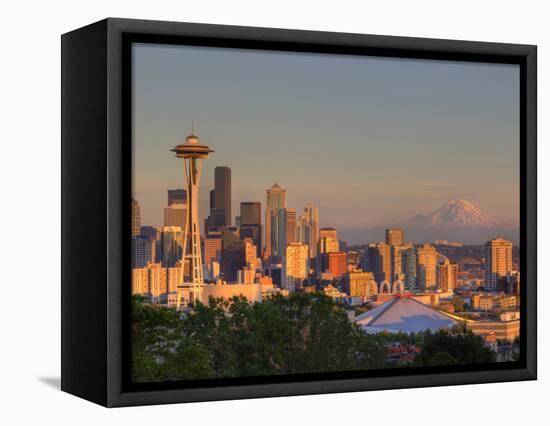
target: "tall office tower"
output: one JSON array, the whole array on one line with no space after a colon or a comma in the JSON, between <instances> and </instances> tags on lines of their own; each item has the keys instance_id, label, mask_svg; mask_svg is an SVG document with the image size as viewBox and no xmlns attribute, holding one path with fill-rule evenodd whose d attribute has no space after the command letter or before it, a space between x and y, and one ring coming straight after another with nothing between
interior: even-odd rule
<instances>
[{"instance_id":1,"label":"tall office tower","mask_svg":"<svg viewBox=\"0 0 550 426\"><path fill-rule=\"evenodd\" d=\"M288 213L286 208L280 208L276 210L276 211L272 221L272 243L273 249L272 256L277 257L277 261L283 257L288 243L287 239L288 235L287 228L288 217Z\"/></svg>"},{"instance_id":2,"label":"tall office tower","mask_svg":"<svg viewBox=\"0 0 550 426\"><path fill-rule=\"evenodd\" d=\"M437 288L445 292L451 292L457 287L458 279L458 264L455 262L451 262L446 258L437 265Z\"/></svg>"},{"instance_id":3,"label":"tall office tower","mask_svg":"<svg viewBox=\"0 0 550 426\"><path fill-rule=\"evenodd\" d=\"M275 183L270 189L266 190L265 226L265 253L266 257L272 256L274 245L272 239L272 223L276 215L277 208L278 209L286 207L286 191L280 187L277 183Z\"/></svg>"},{"instance_id":4,"label":"tall office tower","mask_svg":"<svg viewBox=\"0 0 550 426\"><path fill-rule=\"evenodd\" d=\"M231 226L231 217L232 219L231 210L231 168L224 166L219 166L214 169L215 175L214 204L214 208L219 209L225 209L225 216L223 226Z\"/></svg>"},{"instance_id":5,"label":"tall office tower","mask_svg":"<svg viewBox=\"0 0 550 426\"><path fill-rule=\"evenodd\" d=\"M241 222L240 231L241 238L251 238L254 242L257 248L257 257L261 257L262 239L261 209L261 202L241 202L240 211Z\"/></svg>"},{"instance_id":6,"label":"tall office tower","mask_svg":"<svg viewBox=\"0 0 550 426\"><path fill-rule=\"evenodd\" d=\"M245 253L245 264L247 268L256 268L257 264L257 248L254 243L254 241L250 238L244 238L243 241Z\"/></svg>"},{"instance_id":7,"label":"tall office tower","mask_svg":"<svg viewBox=\"0 0 550 426\"><path fill-rule=\"evenodd\" d=\"M173 267L182 260L184 253L184 231L179 227L164 227L162 231L161 236L162 266L165 267Z\"/></svg>"},{"instance_id":8,"label":"tall office tower","mask_svg":"<svg viewBox=\"0 0 550 426\"><path fill-rule=\"evenodd\" d=\"M287 234L286 238L287 244L291 243L296 242L297 214L295 209L287 208L286 211L286 226Z\"/></svg>"},{"instance_id":9,"label":"tall office tower","mask_svg":"<svg viewBox=\"0 0 550 426\"><path fill-rule=\"evenodd\" d=\"M303 282L308 276L308 272L309 250L307 245L299 243L291 243L286 249L283 258L282 283L282 287L292 292L296 291L298 289L302 288Z\"/></svg>"},{"instance_id":10,"label":"tall office tower","mask_svg":"<svg viewBox=\"0 0 550 426\"><path fill-rule=\"evenodd\" d=\"M145 236L139 235L131 237L131 268L141 268L145 266L150 262L153 262L154 244L152 240Z\"/></svg>"},{"instance_id":11,"label":"tall office tower","mask_svg":"<svg viewBox=\"0 0 550 426\"><path fill-rule=\"evenodd\" d=\"M411 289L416 288L416 254L415 247L411 244L405 244L399 247L399 251L401 259L401 269L403 276L403 280L405 284L406 288Z\"/></svg>"},{"instance_id":12,"label":"tall office tower","mask_svg":"<svg viewBox=\"0 0 550 426\"><path fill-rule=\"evenodd\" d=\"M420 290L435 290L437 285L437 275L436 270L438 254L435 248L427 243L416 249L416 261L417 285Z\"/></svg>"},{"instance_id":13,"label":"tall office tower","mask_svg":"<svg viewBox=\"0 0 550 426\"><path fill-rule=\"evenodd\" d=\"M164 227L176 226L181 228L182 230L185 229L187 216L187 206L184 204L173 204L168 207L164 208Z\"/></svg>"},{"instance_id":14,"label":"tall office tower","mask_svg":"<svg viewBox=\"0 0 550 426\"><path fill-rule=\"evenodd\" d=\"M168 206L170 206L178 204L187 204L187 194L185 189L170 189L167 191L168 199Z\"/></svg>"},{"instance_id":15,"label":"tall office tower","mask_svg":"<svg viewBox=\"0 0 550 426\"><path fill-rule=\"evenodd\" d=\"M391 251L390 246L382 242L377 244L370 244L365 251L363 262L363 268L365 271L374 273L376 282L379 284L384 281L390 282L391 274Z\"/></svg>"},{"instance_id":16,"label":"tall office tower","mask_svg":"<svg viewBox=\"0 0 550 426\"><path fill-rule=\"evenodd\" d=\"M317 253L317 246L319 235L319 219L318 208L309 202L304 209L304 214L307 223L309 227L309 237L308 244L309 248L310 258L314 258Z\"/></svg>"},{"instance_id":17,"label":"tall office tower","mask_svg":"<svg viewBox=\"0 0 550 426\"><path fill-rule=\"evenodd\" d=\"M376 283L373 272L355 271L349 273L346 278L344 282L344 290L351 296L373 297L378 293L378 289Z\"/></svg>"},{"instance_id":18,"label":"tall office tower","mask_svg":"<svg viewBox=\"0 0 550 426\"><path fill-rule=\"evenodd\" d=\"M390 245L391 269L391 278L390 282L392 283L395 281L404 280L404 275L403 271L402 262L401 250L404 245Z\"/></svg>"},{"instance_id":19,"label":"tall office tower","mask_svg":"<svg viewBox=\"0 0 550 426\"><path fill-rule=\"evenodd\" d=\"M399 245L403 244L404 240L404 233L403 229L399 228L394 228L390 229L386 229L385 231L386 237L386 244L391 245Z\"/></svg>"},{"instance_id":20,"label":"tall office tower","mask_svg":"<svg viewBox=\"0 0 550 426\"><path fill-rule=\"evenodd\" d=\"M212 210L214 207L215 209L215 191L213 188L209 193L209 210Z\"/></svg>"},{"instance_id":21,"label":"tall office tower","mask_svg":"<svg viewBox=\"0 0 550 426\"><path fill-rule=\"evenodd\" d=\"M222 229L222 252L220 268L223 279L227 282L236 282L237 278L237 272L245 267L245 253L244 244L239 235L238 229L231 227L226 227Z\"/></svg>"},{"instance_id":22,"label":"tall office tower","mask_svg":"<svg viewBox=\"0 0 550 426\"><path fill-rule=\"evenodd\" d=\"M140 235L149 238L151 241L151 247L152 251L151 255L153 263L158 261L157 259L160 254L159 242L160 234L156 227L150 226L140 226Z\"/></svg>"},{"instance_id":23,"label":"tall office tower","mask_svg":"<svg viewBox=\"0 0 550 426\"><path fill-rule=\"evenodd\" d=\"M487 242L484 248L485 256L485 289L488 291L497 291L505 278L512 270L512 242L500 238L496 238Z\"/></svg>"},{"instance_id":24,"label":"tall office tower","mask_svg":"<svg viewBox=\"0 0 550 426\"><path fill-rule=\"evenodd\" d=\"M180 254L181 266L183 270L185 267L186 253L190 254L190 282L186 283L182 282L182 292L186 290L189 303L193 303L197 300L202 300L203 274L201 251L200 226L199 221L199 188L202 165L202 160L207 158L213 151L208 146L200 144L199 138L192 133L186 137L185 143L179 145L171 150L175 153L177 158L183 159L184 172L185 176L188 205L187 206L187 218L186 222L189 226L185 228L185 235L183 239L183 248ZM178 291L178 296L177 309L181 304L181 293ZM188 251L187 249L188 241L190 246ZM181 281L185 281L184 277Z\"/></svg>"},{"instance_id":25,"label":"tall office tower","mask_svg":"<svg viewBox=\"0 0 550 426\"><path fill-rule=\"evenodd\" d=\"M134 236L140 235L141 218L140 211L140 207L138 202L132 198L131 207L131 235Z\"/></svg>"},{"instance_id":26,"label":"tall office tower","mask_svg":"<svg viewBox=\"0 0 550 426\"><path fill-rule=\"evenodd\" d=\"M327 257L327 271L333 274L334 278L339 278L349 271L347 271L347 257L346 253L342 252L331 252L326 255Z\"/></svg>"},{"instance_id":27,"label":"tall office tower","mask_svg":"<svg viewBox=\"0 0 550 426\"><path fill-rule=\"evenodd\" d=\"M220 264L222 255L222 232L209 231L204 240L204 260L208 274L208 278L213 280L218 277L216 273L217 271L219 273L219 267L216 272L214 264Z\"/></svg>"}]
</instances>

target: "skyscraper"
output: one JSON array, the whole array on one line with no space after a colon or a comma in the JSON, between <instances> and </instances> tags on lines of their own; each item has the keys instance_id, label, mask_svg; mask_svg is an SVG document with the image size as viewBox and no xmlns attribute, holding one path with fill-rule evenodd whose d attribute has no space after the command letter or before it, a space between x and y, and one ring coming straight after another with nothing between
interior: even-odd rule
<instances>
[{"instance_id":1,"label":"skyscraper","mask_svg":"<svg viewBox=\"0 0 550 426\"><path fill-rule=\"evenodd\" d=\"M458 277L458 266L456 262L452 262L445 258L444 260L437 265L437 288L445 292L451 292L457 287Z\"/></svg>"},{"instance_id":2,"label":"skyscraper","mask_svg":"<svg viewBox=\"0 0 550 426\"><path fill-rule=\"evenodd\" d=\"M435 290L437 285L437 275L436 270L438 253L434 247L428 244L425 244L416 250L416 263L417 285L421 290Z\"/></svg>"},{"instance_id":3,"label":"skyscraper","mask_svg":"<svg viewBox=\"0 0 550 426\"><path fill-rule=\"evenodd\" d=\"M334 278L338 278L342 276L347 273L347 257L346 253L342 252L331 252L326 255L327 257L327 265L328 263L327 271L333 274Z\"/></svg>"},{"instance_id":4,"label":"skyscraper","mask_svg":"<svg viewBox=\"0 0 550 426\"><path fill-rule=\"evenodd\" d=\"M512 243L507 240L497 238L487 242L484 248L485 254L485 289L488 291L497 291L499 287L508 274L512 272Z\"/></svg>"},{"instance_id":5,"label":"skyscraper","mask_svg":"<svg viewBox=\"0 0 550 426\"><path fill-rule=\"evenodd\" d=\"M401 259L401 270L404 277L404 281L405 285L408 289L412 289L416 287L416 256L415 247L411 244L405 244L399 247L399 252Z\"/></svg>"},{"instance_id":6,"label":"skyscraper","mask_svg":"<svg viewBox=\"0 0 550 426\"><path fill-rule=\"evenodd\" d=\"M187 204L187 199L186 190L184 189L170 189L167 191L168 199L168 206L170 206L178 204Z\"/></svg>"},{"instance_id":7,"label":"skyscraper","mask_svg":"<svg viewBox=\"0 0 550 426\"><path fill-rule=\"evenodd\" d=\"M138 202L132 198L131 207L131 235L134 236L140 235L141 218L140 213L140 207Z\"/></svg>"},{"instance_id":8,"label":"skyscraper","mask_svg":"<svg viewBox=\"0 0 550 426\"><path fill-rule=\"evenodd\" d=\"M287 218L286 223L287 235L286 239L288 244L296 242L296 234L297 218L297 214L295 209L287 208L286 211L286 216Z\"/></svg>"},{"instance_id":9,"label":"skyscraper","mask_svg":"<svg viewBox=\"0 0 550 426\"><path fill-rule=\"evenodd\" d=\"M403 229L399 228L394 228L390 229L386 229L385 234L386 232L386 244L391 245L399 245L403 244L404 238L404 233Z\"/></svg>"},{"instance_id":10,"label":"skyscraper","mask_svg":"<svg viewBox=\"0 0 550 426\"><path fill-rule=\"evenodd\" d=\"M270 189L266 190L266 199L265 222L265 251L266 257L270 257L277 248L276 242L275 244L272 237L274 221L277 217L276 213L277 209L284 208L286 207L286 191L280 187L277 183L275 183Z\"/></svg>"},{"instance_id":11,"label":"skyscraper","mask_svg":"<svg viewBox=\"0 0 550 426\"><path fill-rule=\"evenodd\" d=\"M186 204L172 204L164 208L164 227L176 226L181 228L182 230L185 229L187 216L187 208Z\"/></svg>"},{"instance_id":12,"label":"skyscraper","mask_svg":"<svg viewBox=\"0 0 550 426\"><path fill-rule=\"evenodd\" d=\"M319 216L317 207L310 203L308 203L304 210L304 215L306 219L307 224L310 230L308 243L309 247L310 258L314 258L317 253L317 244L319 236Z\"/></svg>"},{"instance_id":13,"label":"skyscraper","mask_svg":"<svg viewBox=\"0 0 550 426\"><path fill-rule=\"evenodd\" d=\"M131 266L133 268L141 268L145 266L150 262L153 262L154 245L154 241L147 237L142 235L132 236L131 243L131 253L132 251Z\"/></svg>"},{"instance_id":14,"label":"skyscraper","mask_svg":"<svg viewBox=\"0 0 550 426\"><path fill-rule=\"evenodd\" d=\"M231 210L231 168L224 166L219 166L215 168L215 178L214 201L214 208L224 210L225 214L224 222L222 226L231 226L231 217L232 219Z\"/></svg>"},{"instance_id":15,"label":"skyscraper","mask_svg":"<svg viewBox=\"0 0 550 426\"><path fill-rule=\"evenodd\" d=\"M218 276L214 273L220 271L215 271L214 263L220 264L222 255L222 233L218 231L219 232L209 231L204 240L204 260L206 267L207 272L210 279L216 279Z\"/></svg>"},{"instance_id":16,"label":"skyscraper","mask_svg":"<svg viewBox=\"0 0 550 426\"><path fill-rule=\"evenodd\" d=\"M285 251L283 258L282 287L289 290L291 293L302 287L302 283L308 276L308 268L309 252L307 244L293 243L288 245Z\"/></svg>"},{"instance_id":17,"label":"skyscraper","mask_svg":"<svg viewBox=\"0 0 550 426\"><path fill-rule=\"evenodd\" d=\"M241 202L240 213L241 228L240 232L241 238L251 238L257 248L257 257L261 257L262 239L261 208L261 202Z\"/></svg>"},{"instance_id":18,"label":"skyscraper","mask_svg":"<svg viewBox=\"0 0 550 426\"><path fill-rule=\"evenodd\" d=\"M184 231L179 227L171 226L173 227L164 227L162 231L161 238L162 266L165 267L174 267L177 263L181 261L184 254Z\"/></svg>"},{"instance_id":19,"label":"skyscraper","mask_svg":"<svg viewBox=\"0 0 550 426\"><path fill-rule=\"evenodd\" d=\"M278 208L276 212L274 219L272 222L272 240L274 249L273 254L279 258L283 256L286 248L288 244L288 233L287 228L288 216L288 212L286 208Z\"/></svg>"},{"instance_id":20,"label":"skyscraper","mask_svg":"<svg viewBox=\"0 0 550 426\"><path fill-rule=\"evenodd\" d=\"M374 273L375 279L379 285L383 281L391 282L391 255L390 246L382 242L377 244L369 244L365 251L363 262L363 268L365 271Z\"/></svg>"},{"instance_id":21,"label":"skyscraper","mask_svg":"<svg viewBox=\"0 0 550 426\"><path fill-rule=\"evenodd\" d=\"M339 242L337 236L337 231L333 228L321 228L319 232L318 249L318 254L337 252L339 251Z\"/></svg>"},{"instance_id":22,"label":"skyscraper","mask_svg":"<svg viewBox=\"0 0 550 426\"><path fill-rule=\"evenodd\" d=\"M187 136L184 143L175 147L171 151L175 152L177 158L183 159L184 173L187 186L187 194L188 202L186 223L190 224L185 229L185 234L183 238L183 248L180 259L182 268L185 268L185 258L187 251L190 255L190 283L182 283L182 290L186 290L189 303L193 303L197 300L202 300L203 275L199 217L199 188L202 165L202 160L207 158L212 151L208 146L200 144L199 138L192 133ZM179 309L181 302L181 292L178 292L178 301L177 306ZM188 239L190 246L188 251L187 249ZM186 237L189 232L189 238Z\"/></svg>"}]
</instances>

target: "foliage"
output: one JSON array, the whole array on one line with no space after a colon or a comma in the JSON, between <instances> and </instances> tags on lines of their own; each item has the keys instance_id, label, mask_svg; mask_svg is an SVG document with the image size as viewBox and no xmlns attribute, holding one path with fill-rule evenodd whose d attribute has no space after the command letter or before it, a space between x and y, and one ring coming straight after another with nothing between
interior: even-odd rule
<instances>
[{"instance_id":1,"label":"foliage","mask_svg":"<svg viewBox=\"0 0 550 426\"><path fill-rule=\"evenodd\" d=\"M396 364L388 364L386 360L388 344L398 342L404 345L415 345L422 348L413 365L425 366L495 362L495 354L484 346L481 339L460 325L449 331L428 332L413 334L391 333L366 334L355 324L349 321L345 309L323 294L315 293L294 293L287 297L277 295L260 303L249 304L243 297L228 300L210 299L208 305L198 304L185 315L173 309L147 304L137 297L132 300L132 371L134 381L139 382L290 374L387 368Z\"/></svg>"},{"instance_id":2,"label":"foliage","mask_svg":"<svg viewBox=\"0 0 550 426\"><path fill-rule=\"evenodd\" d=\"M483 345L483 340L478 336L474 335L471 331L455 330L449 331L442 329L434 333L429 332L429 331L422 333L421 353L415 358L415 364L419 366L449 365L452 364L470 364L496 362L495 353Z\"/></svg>"},{"instance_id":3,"label":"foliage","mask_svg":"<svg viewBox=\"0 0 550 426\"><path fill-rule=\"evenodd\" d=\"M133 324L133 371L135 381L182 379L202 377L232 377L307 373L323 371L361 370L384 367L385 349L379 340L365 334L354 324L348 320L346 312L330 298L320 294L295 293L288 297L276 296L261 303L250 304L243 298L234 298L229 301L210 299L208 306L199 304L183 319L176 311L135 301Z\"/></svg>"},{"instance_id":4,"label":"foliage","mask_svg":"<svg viewBox=\"0 0 550 426\"><path fill-rule=\"evenodd\" d=\"M464 301L463 301L462 297L456 296L457 295L453 296L451 303L453 305L455 312L460 312L464 311L465 307Z\"/></svg>"},{"instance_id":5,"label":"foliage","mask_svg":"<svg viewBox=\"0 0 550 426\"><path fill-rule=\"evenodd\" d=\"M155 305L145 305L142 299L135 296L132 300L132 330L131 334L132 350L132 377L135 382L149 382L175 380L183 377L188 378L206 378L212 376L212 371L208 363L208 353L205 347L187 338L182 331L182 323L178 314L175 310Z\"/></svg>"}]
</instances>

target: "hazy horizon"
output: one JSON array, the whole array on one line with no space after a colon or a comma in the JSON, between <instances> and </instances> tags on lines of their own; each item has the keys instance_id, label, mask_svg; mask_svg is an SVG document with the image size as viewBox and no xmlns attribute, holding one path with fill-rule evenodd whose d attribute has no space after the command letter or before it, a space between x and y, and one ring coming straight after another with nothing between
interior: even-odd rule
<instances>
[{"instance_id":1,"label":"hazy horizon","mask_svg":"<svg viewBox=\"0 0 550 426\"><path fill-rule=\"evenodd\" d=\"M265 209L265 192L275 181L287 191L287 206L300 213L309 201L319 207L320 226L333 226L340 230L359 229L400 223L418 214L429 214L451 199L466 199L492 216L517 223L519 219L519 67L511 65L349 56L342 55L256 51L237 49L135 44L133 50L133 194L141 206L142 225L161 226L167 197L166 190L184 187L181 160L176 159L169 149L181 143L191 130L191 119L195 124L195 133L215 151L203 164L200 199L200 218L208 215L208 193L213 187L214 166L229 166L232 170L232 220L239 214L240 201L260 201Z\"/></svg>"}]
</instances>

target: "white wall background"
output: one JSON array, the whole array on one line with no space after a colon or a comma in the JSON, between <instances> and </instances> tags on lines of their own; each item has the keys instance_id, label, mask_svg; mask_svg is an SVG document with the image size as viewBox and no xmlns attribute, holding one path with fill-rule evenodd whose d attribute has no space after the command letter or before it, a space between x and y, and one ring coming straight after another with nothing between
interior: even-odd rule
<instances>
[{"instance_id":1,"label":"white wall background","mask_svg":"<svg viewBox=\"0 0 550 426\"><path fill-rule=\"evenodd\" d=\"M226 0L132 1L23 1L2 3L0 86L1 90L0 163L2 241L1 245L0 361L0 424L47 424L118 425L199 424L279 425L284 424L367 424L375 422L431 425L496 424L543 424L547 410L550 379L547 366L550 336L547 328L549 313L548 269L539 268L539 382L531 382L252 400L107 410L57 390L60 365L60 34L109 16L255 26L535 44L539 45L539 218L549 218L550 202L544 190L550 180L548 147L550 102L546 76L550 75L548 12L544 1L464 0L457 2L410 0L368 2L340 0L328 2L287 0L269 1ZM539 247L541 260L550 255L548 221L539 220Z\"/></svg>"}]
</instances>

